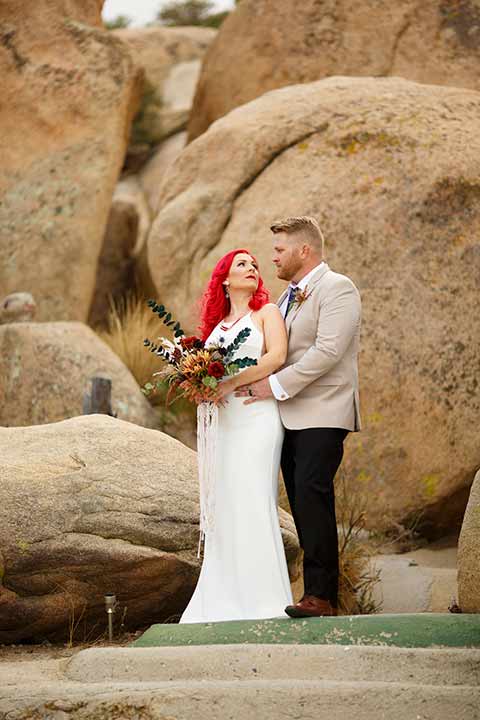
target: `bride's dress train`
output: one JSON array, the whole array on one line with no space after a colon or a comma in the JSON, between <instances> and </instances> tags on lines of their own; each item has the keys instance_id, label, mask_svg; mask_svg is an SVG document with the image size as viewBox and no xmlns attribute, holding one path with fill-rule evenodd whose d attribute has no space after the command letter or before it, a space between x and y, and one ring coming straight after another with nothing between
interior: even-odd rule
<instances>
[{"instance_id":1,"label":"bride's dress train","mask_svg":"<svg viewBox=\"0 0 480 720\"><path fill-rule=\"evenodd\" d=\"M277 510L279 465L284 431L281 422L276 400L270 399L244 405L244 398L227 395L228 404L219 408L216 466L214 530L205 537L204 558L198 582L193 595L179 622L186 623L264 618L285 616L284 607L293 602ZM260 358L263 345L263 335L253 322L250 313L225 332L218 325L208 338L207 345L224 336L227 345L245 327L251 328L251 334L237 351L238 357Z\"/></svg>"}]
</instances>

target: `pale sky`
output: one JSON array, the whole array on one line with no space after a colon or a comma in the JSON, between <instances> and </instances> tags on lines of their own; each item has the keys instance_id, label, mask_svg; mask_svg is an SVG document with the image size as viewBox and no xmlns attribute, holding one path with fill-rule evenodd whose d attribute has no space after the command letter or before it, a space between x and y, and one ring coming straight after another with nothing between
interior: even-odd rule
<instances>
[{"instance_id":1,"label":"pale sky","mask_svg":"<svg viewBox=\"0 0 480 720\"><path fill-rule=\"evenodd\" d=\"M166 0L106 0L102 13L104 20L112 20L121 15L129 16L132 20L132 26L138 26L143 25L153 20L161 7L166 4ZM215 0L215 10L221 11L233 8L234 4L234 0Z\"/></svg>"}]
</instances>

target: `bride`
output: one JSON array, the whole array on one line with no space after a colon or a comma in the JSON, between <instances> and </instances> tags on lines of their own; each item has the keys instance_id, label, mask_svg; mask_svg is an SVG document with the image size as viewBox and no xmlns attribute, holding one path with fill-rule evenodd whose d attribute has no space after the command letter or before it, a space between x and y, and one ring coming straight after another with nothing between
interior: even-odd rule
<instances>
[{"instance_id":1,"label":"bride","mask_svg":"<svg viewBox=\"0 0 480 720\"><path fill-rule=\"evenodd\" d=\"M284 607L293 603L285 554L279 525L277 505L280 458L284 432L275 398L245 405L243 399L233 395L235 389L266 377L284 365L287 352L287 335L283 318L277 305L268 302L269 296L261 278L255 258L247 250L239 249L226 254L216 265L202 299L201 330L206 345L217 343L222 337L227 345L245 328L250 328L250 335L237 351L238 356L258 359L257 365L243 369L235 376L220 383L220 389L224 404L219 406L218 429L215 471L215 502L213 530L206 534L203 563L195 591L179 622L186 623L266 618L285 615Z\"/></svg>"}]
</instances>

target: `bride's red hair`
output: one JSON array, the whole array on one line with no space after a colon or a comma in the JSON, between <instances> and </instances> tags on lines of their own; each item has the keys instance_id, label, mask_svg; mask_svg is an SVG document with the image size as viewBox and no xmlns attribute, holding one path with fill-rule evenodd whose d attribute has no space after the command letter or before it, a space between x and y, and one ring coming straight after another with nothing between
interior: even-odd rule
<instances>
[{"instance_id":1,"label":"bride's red hair","mask_svg":"<svg viewBox=\"0 0 480 720\"><path fill-rule=\"evenodd\" d=\"M219 260L215 266L207 286L201 298L200 305L200 320L199 331L204 342L216 326L230 312L230 302L226 297L223 283L227 278L235 256L241 253L245 253L249 255L257 262L253 255L246 249L236 249L228 253ZM257 289L249 302L250 309L256 311L269 302L269 294L260 275Z\"/></svg>"}]
</instances>

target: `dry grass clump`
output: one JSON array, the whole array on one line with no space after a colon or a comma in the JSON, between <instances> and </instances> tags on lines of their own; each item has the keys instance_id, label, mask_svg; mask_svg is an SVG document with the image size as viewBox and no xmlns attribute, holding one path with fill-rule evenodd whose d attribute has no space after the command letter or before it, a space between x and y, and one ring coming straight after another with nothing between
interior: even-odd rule
<instances>
[{"instance_id":1,"label":"dry grass clump","mask_svg":"<svg viewBox=\"0 0 480 720\"><path fill-rule=\"evenodd\" d=\"M110 298L110 308L107 320L107 329L97 331L101 339L108 344L130 370L140 386L142 386L151 379L153 373L161 369L162 361L146 349L143 344L143 340L147 337L156 338L165 329L147 305L146 300L138 296L133 292L114 303Z\"/></svg>"},{"instance_id":2,"label":"dry grass clump","mask_svg":"<svg viewBox=\"0 0 480 720\"><path fill-rule=\"evenodd\" d=\"M160 358L147 350L142 341L147 337L154 340L160 335L168 337L170 332L148 306L146 300L135 293L131 293L115 303L110 298L110 307L106 329L97 331L99 336L121 359L141 387L147 382L152 380L153 373L159 371L164 363ZM179 440L192 449L196 449L196 410L194 406L182 398L166 408L166 398L167 388L148 397L156 412L156 428Z\"/></svg>"},{"instance_id":3,"label":"dry grass clump","mask_svg":"<svg viewBox=\"0 0 480 720\"><path fill-rule=\"evenodd\" d=\"M369 541L365 528L367 498L359 493L348 492L344 473L340 470L335 482L338 512L337 516L339 535L339 612L346 615L359 614L371 614L381 611L381 605L375 601L374 594L375 585L380 581L380 572L372 567L371 561L376 549Z\"/></svg>"}]
</instances>

